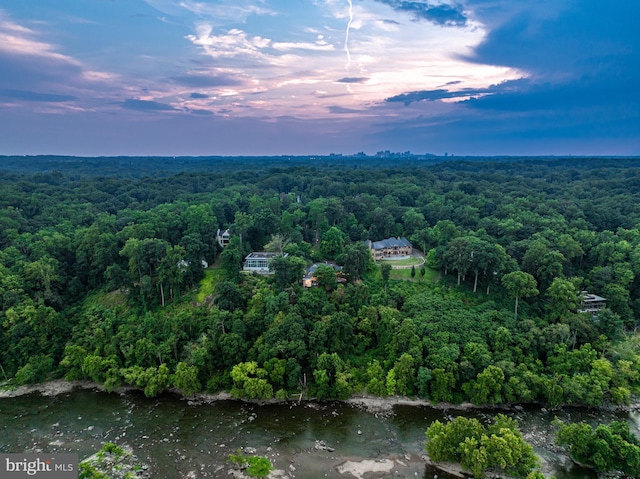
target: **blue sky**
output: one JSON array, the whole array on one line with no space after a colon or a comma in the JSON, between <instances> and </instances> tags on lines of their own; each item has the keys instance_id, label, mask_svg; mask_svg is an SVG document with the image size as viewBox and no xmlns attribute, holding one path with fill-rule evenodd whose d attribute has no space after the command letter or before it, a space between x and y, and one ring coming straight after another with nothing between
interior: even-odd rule
<instances>
[{"instance_id":1,"label":"blue sky","mask_svg":"<svg viewBox=\"0 0 640 479\"><path fill-rule=\"evenodd\" d=\"M55 0L4 0L0 5L0 154L145 155L260 155L374 152L381 150L477 155L640 155L640 36L637 32L640 2L629 0L295 0Z\"/></svg>"}]
</instances>

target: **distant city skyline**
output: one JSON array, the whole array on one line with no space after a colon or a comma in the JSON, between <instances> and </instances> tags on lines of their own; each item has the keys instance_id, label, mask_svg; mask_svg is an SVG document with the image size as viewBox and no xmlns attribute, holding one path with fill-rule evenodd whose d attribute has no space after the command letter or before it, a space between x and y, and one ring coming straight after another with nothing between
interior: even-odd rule
<instances>
[{"instance_id":1,"label":"distant city skyline","mask_svg":"<svg viewBox=\"0 0 640 479\"><path fill-rule=\"evenodd\" d=\"M623 0L540 0L533 2L506 0L300 0L59 0L6 0L0 4L0 155L45 154L100 156L118 155L189 156L242 155L321 155L411 151L417 155L640 155L640 39L635 24L640 15L640 3Z\"/></svg>"}]
</instances>

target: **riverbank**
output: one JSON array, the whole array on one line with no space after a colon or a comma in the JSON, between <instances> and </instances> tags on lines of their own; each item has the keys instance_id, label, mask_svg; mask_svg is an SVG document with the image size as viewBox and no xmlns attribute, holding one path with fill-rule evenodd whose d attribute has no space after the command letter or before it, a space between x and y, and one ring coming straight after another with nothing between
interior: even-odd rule
<instances>
[{"instance_id":1,"label":"riverbank","mask_svg":"<svg viewBox=\"0 0 640 479\"><path fill-rule=\"evenodd\" d=\"M0 397L5 397L0 409L4 416L0 430L7 437L0 447L23 451L81 452L81 457L90 455L103 446L105 440L124 446L133 444L137 454L157 472L177 467L186 472L203 468L216 473L207 477L220 477L220 471L228 471L227 456L241 448L248 453L268 457L279 470L281 478L310 478L309 471L322 471L334 479L389 477L448 477L441 463L433 470L424 451L425 430L433 420L445 421L461 414L487 421L497 413L504 412L518 421L526 441L533 445L542 462L542 471L548 475L554 475L559 464L563 471L573 468L566 453L553 445L555 415L565 422L585 420L591 423L612 421L616 416L609 410L591 410L572 408L550 411L534 405L496 408L478 407L472 404L431 404L427 401L398 397L355 396L345 401L237 401L228 394L202 394L186 397L173 390L155 399L144 398L138 388L122 388L112 394L103 394L101 385L87 381L71 382L62 380L1 391ZM595 474L562 476L562 478L595 478Z\"/></svg>"},{"instance_id":2,"label":"riverbank","mask_svg":"<svg viewBox=\"0 0 640 479\"><path fill-rule=\"evenodd\" d=\"M522 406L515 404L489 405L477 405L467 402L457 404L449 403L435 403L422 399L398 396L392 396L382 397L362 394L354 395L342 402L361 408L373 414L389 414L396 405L407 406L424 406L439 410L466 411L496 410L515 411L522 410ZM41 383L24 385L13 388L7 388L5 384L0 384L0 398L6 398L17 397L37 392L44 396L54 396L70 392L76 389L96 390L106 392L102 384L90 381L69 381L61 379ZM178 389L171 389L166 392L181 396L185 400L193 404L204 403L212 403L217 401L237 399L227 392L211 393L197 393L193 395L185 396ZM629 405L603 406L597 409L620 413L640 412L640 397L634 397ZM285 399L253 400L241 399L241 401L258 404L283 404L291 402L301 402L294 399ZM112 392L118 394L123 394L141 389L131 386L123 386ZM306 398L301 401L315 401L315 398ZM560 410L564 407L582 407L566 405L558 408ZM536 405L545 411L544 405Z\"/></svg>"}]
</instances>

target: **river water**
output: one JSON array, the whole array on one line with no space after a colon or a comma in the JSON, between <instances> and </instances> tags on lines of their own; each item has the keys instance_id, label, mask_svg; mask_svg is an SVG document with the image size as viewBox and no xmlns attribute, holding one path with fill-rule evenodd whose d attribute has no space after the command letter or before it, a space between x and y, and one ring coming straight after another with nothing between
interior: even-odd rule
<instances>
[{"instance_id":1,"label":"river water","mask_svg":"<svg viewBox=\"0 0 640 479\"><path fill-rule=\"evenodd\" d=\"M443 411L425 406L395 406L388 413L374 412L343 402L307 402L300 404L275 404L259 405L230 400L217 401L207 404L193 404L169 393L150 400L136 391L118 395L89 390L74 390L55 396L43 396L38 393L0 399L0 452L76 452L81 459L94 453L107 441L132 447L141 462L148 464L155 479L176 479L182 477L228 477L228 455L242 448L255 448L257 454L269 457L276 468L284 470L289 477L300 479L334 478L349 479L356 476L339 472L339 466L347 461L382 460L394 461L393 468L386 473L365 477L432 478L435 472L442 478L447 476L425 467L424 452L425 430L432 421L462 414L488 420L496 411L469 412ZM595 478L592 472L572 465L566 458L553 452L553 447L544 447L553 437L552 419L556 416L565 421L585 420L592 423L617 419L627 419L638 434L637 416L579 410L548 412L538 409L508 413L518 420L525 438L534 440L536 451L542 458L544 472L555 474L558 479Z\"/></svg>"}]
</instances>

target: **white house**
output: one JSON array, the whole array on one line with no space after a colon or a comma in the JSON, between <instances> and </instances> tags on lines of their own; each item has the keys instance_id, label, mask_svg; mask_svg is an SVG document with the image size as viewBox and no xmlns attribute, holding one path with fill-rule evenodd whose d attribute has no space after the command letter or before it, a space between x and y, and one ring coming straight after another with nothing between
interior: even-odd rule
<instances>
[{"instance_id":1,"label":"white house","mask_svg":"<svg viewBox=\"0 0 640 479\"><path fill-rule=\"evenodd\" d=\"M224 230L218 229L216 234L216 238L218 243L222 248L226 247L229 243L231 236L229 229Z\"/></svg>"},{"instance_id":2,"label":"white house","mask_svg":"<svg viewBox=\"0 0 640 479\"><path fill-rule=\"evenodd\" d=\"M270 262L274 257L282 255L277 252L253 252L245 258L243 266L243 272L254 272L266 275L274 273L269 269ZM289 256L286 252L283 256Z\"/></svg>"}]
</instances>

